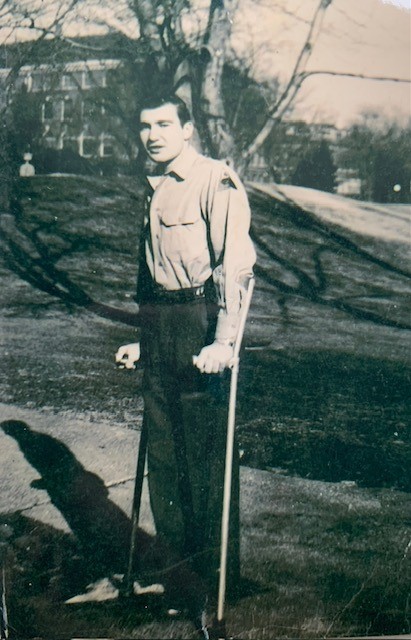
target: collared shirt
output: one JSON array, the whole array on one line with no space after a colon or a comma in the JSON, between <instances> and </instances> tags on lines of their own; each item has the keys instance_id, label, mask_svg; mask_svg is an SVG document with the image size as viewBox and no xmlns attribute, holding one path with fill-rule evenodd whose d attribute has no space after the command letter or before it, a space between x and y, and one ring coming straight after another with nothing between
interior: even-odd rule
<instances>
[{"instance_id":1,"label":"collared shirt","mask_svg":"<svg viewBox=\"0 0 411 640\"><path fill-rule=\"evenodd\" d=\"M212 276L216 289L219 312L215 337L220 340L235 339L243 295L248 278L252 276L252 270L255 260L255 251L249 236L250 212L246 192L237 175L222 162L202 156L189 146L168 167L164 175L147 178L153 190L147 198L147 208L145 220L145 259L152 278L159 285L168 291L201 286Z\"/></svg>"}]
</instances>

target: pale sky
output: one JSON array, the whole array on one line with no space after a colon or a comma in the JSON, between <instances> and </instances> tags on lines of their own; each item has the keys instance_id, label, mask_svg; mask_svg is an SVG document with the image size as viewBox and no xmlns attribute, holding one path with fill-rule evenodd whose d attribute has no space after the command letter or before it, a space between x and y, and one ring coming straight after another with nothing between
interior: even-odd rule
<instances>
[{"instance_id":1,"label":"pale sky","mask_svg":"<svg viewBox=\"0 0 411 640\"><path fill-rule=\"evenodd\" d=\"M382 1L388 4L392 4L397 6L401 8L411 9L411 0L384 0Z\"/></svg>"},{"instance_id":2,"label":"pale sky","mask_svg":"<svg viewBox=\"0 0 411 640\"><path fill-rule=\"evenodd\" d=\"M411 79L411 11L404 6L411 2L402 0L403 8L385 0L334 0L325 15L325 20L308 67L312 71L346 72L367 75ZM304 119L314 119L345 126L351 122L357 113L365 109L373 109L391 116L411 117L411 101L410 84L335 77L328 75L317 75L306 79L298 96L297 115ZM271 1L259 9L261 19L257 22L251 20L251 13L255 7L255 0L242 0L249 3L249 14L245 13L243 17L243 45L246 50L253 41L257 51L257 42L266 42L264 51L259 50L257 72L261 78L270 74L279 75L285 83L292 72L299 51L308 28L308 24L318 4L318 0L283 0L284 11L273 12ZM264 33L261 32L260 24L264 24ZM276 0L275 5L280 6L280 0ZM293 20L289 13L299 18Z\"/></svg>"}]
</instances>

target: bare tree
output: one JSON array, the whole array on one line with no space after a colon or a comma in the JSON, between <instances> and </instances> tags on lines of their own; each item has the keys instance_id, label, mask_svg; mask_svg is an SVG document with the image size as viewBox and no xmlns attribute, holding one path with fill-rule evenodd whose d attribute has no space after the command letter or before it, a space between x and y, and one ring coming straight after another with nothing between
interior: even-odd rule
<instances>
[{"instance_id":1,"label":"bare tree","mask_svg":"<svg viewBox=\"0 0 411 640\"><path fill-rule=\"evenodd\" d=\"M305 80L310 76L321 74L403 81L398 78L360 75L349 70L342 73L326 70L309 69L308 65L324 25L325 15L334 0L319 0L310 20L292 71L282 90L273 94L266 104L265 121L252 140L244 148L239 143L230 124L223 98L223 72L228 63L233 61L231 38L236 18L242 10L241 0L211 0L205 5L193 0L124 0L114 5L111 0L101 3L94 0L59 0L55 2L29 2L25 0L4 0L0 12L0 26L6 23L15 29L24 27L35 34L35 40L52 37L56 40L65 40L76 46L80 44L67 35L66 25L74 22L91 23L110 32L119 31L129 39L130 46L122 54L126 65L132 65L143 58L146 72L144 86L151 91L154 85L171 88L179 92L190 102L204 149L212 155L232 160L240 173L244 171L254 154L260 150L275 125L290 108ZM252 59L247 60L243 58L239 64L246 75L252 74ZM286 4L278 0L270 7L289 14ZM257 0L256 9L264 6L264 0ZM11 83L19 69L11 70Z\"/></svg>"},{"instance_id":2,"label":"bare tree","mask_svg":"<svg viewBox=\"0 0 411 640\"><path fill-rule=\"evenodd\" d=\"M111 2L96 5L79 0L60 1L55 3L29 3L25 0L4 0L0 15L0 25L7 22L14 30L24 27L35 35L33 45L45 37L74 42L66 33L65 25L74 19L89 20L97 24L103 22L108 31L119 30L130 38L130 46L125 63L132 64L143 55L146 69L147 86L154 82L159 86L168 86L177 90L190 102L200 133L204 148L214 156L234 160L240 171L251 156L262 144L258 136L249 151L239 150L233 131L229 125L222 90L223 72L231 52L230 40L236 11L240 11L237 0L210 0L205 11L198 3L187 0L170 1L140 0L125 0L114 8ZM321 27L321 18L332 0L321 0L307 39L299 56L293 76L299 76L303 71ZM275 104L282 104L296 93L295 82L292 78L283 95ZM125 33L123 16L134 22L135 38L130 33ZM10 72L8 85L12 85L19 67L25 60L18 60ZM269 104L266 112L270 117L277 108ZM29 48L27 58L31 57Z\"/></svg>"}]
</instances>

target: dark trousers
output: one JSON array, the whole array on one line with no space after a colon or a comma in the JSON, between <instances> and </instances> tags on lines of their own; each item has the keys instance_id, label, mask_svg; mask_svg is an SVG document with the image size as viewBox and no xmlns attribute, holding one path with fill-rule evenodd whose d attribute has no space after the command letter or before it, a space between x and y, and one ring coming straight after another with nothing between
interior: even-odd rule
<instances>
[{"instance_id":1,"label":"dark trousers","mask_svg":"<svg viewBox=\"0 0 411 640\"><path fill-rule=\"evenodd\" d=\"M182 559L186 559L197 572L214 588L218 582L221 516L222 509L227 419L227 401L221 376L201 374L192 363L192 356L198 354L202 347L212 340L215 321L203 299L181 304L145 304L140 309L142 321L142 352L145 369L143 381L143 391L145 406L145 418L148 429L148 475L151 505L158 536ZM238 451L236 446L233 468L228 577L228 585L237 583L239 576L239 474Z\"/></svg>"}]
</instances>

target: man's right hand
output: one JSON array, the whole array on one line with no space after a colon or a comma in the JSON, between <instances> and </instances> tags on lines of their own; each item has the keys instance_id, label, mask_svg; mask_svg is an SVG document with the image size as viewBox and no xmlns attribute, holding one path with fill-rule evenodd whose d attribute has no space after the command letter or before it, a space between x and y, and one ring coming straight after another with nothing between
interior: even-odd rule
<instances>
[{"instance_id":1,"label":"man's right hand","mask_svg":"<svg viewBox=\"0 0 411 640\"><path fill-rule=\"evenodd\" d=\"M119 348L115 355L115 359L116 363L119 368L134 369L136 368L136 363L140 358L140 343L129 343L131 344L124 345Z\"/></svg>"}]
</instances>

